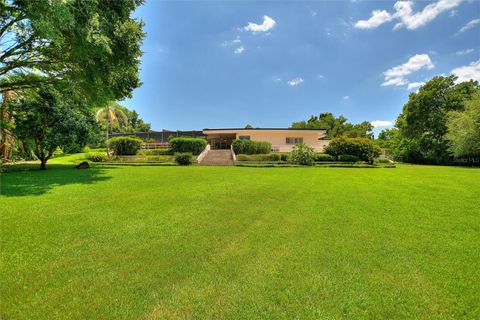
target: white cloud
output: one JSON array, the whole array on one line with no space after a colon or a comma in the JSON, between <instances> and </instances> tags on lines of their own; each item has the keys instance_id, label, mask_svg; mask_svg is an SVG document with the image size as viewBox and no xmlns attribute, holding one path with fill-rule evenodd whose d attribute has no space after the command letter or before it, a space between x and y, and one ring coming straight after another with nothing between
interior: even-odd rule
<instances>
[{"instance_id":1,"label":"white cloud","mask_svg":"<svg viewBox=\"0 0 480 320\"><path fill-rule=\"evenodd\" d=\"M227 47L235 45L241 44L242 42L240 38L240 36L238 36L233 40L227 40L223 42L222 41L222 46Z\"/></svg>"},{"instance_id":2,"label":"white cloud","mask_svg":"<svg viewBox=\"0 0 480 320\"><path fill-rule=\"evenodd\" d=\"M475 49L471 48L470 49L462 50L457 51L456 54L457 55L465 55L471 53L475 51Z\"/></svg>"},{"instance_id":3,"label":"white cloud","mask_svg":"<svg viewBox=\"0 0 480 320\"><path fill-rule=\"evenodd\" d=\"M411 82L413 83L408 83L407 88L409 90L423 86L426 83L424 82Z\"/></svg>"},{"instance_id":4,"label":"white cloud","mask_svg":"<svg viewBox=\"0 0 480 320\"><path fill-rule=\"evenodd\" d=\"M410 30L416 29L425 25L436 18L441 13L452 9L458 6L463 0L437 0L439 1L426 5L423 10L415 13L413 11L413 1L397 1L394 5L395 13L391 14L385 10L376 10L372 12L372 16L367 20L360 20L355 23L355 27L361 29L368 29L375 28L385 23L395 19L401 21L395 24L394 29L405 27Z\"/></svg>"},{"instance_id":5,"label":"white cloud","mask_svg":"<svg viewBox=\"0 0 480 320\"><path fill-rule=\"evenodd\" d=\"M375 120L377 121L372 121L371 123L374 128L381 127L393 126L393 122L392 121L384 120Z\"/></svg>"},{"instance_id":6,"label":"white cloud","mask_svg":"<svg viewBox=\"0 0 480 320\"><path fill-rule=\"evenodd\" d=\"M269 17L265 15L264 17L263 15L263 23L260 25L255 23L249 22L247 26L243 27L246 31L250 31L254 33L262 32L266 32L270 30L275 27L276 23L276 21Z\"/></svg>"},{"instance_id":7,"label":"white cloud","mask_svg":"<svg viewBox=\"0 0 480 320\"><path fill-rule=\"evenodd\" d=\"M239 54L243 53L245 49L244 46L239 46L241 47L236 48L234 51L235 54Z\"/></svg>"},{"instance_id":8,"label":"white cloud","mask_svg":"<svg viewBox=\"0 0 480 320\"><path fill-rule=\"evenodd\" d=\"M296 86L304 82L304 80L303 79L298 77L299 78L290 79L292 80L287 81L287 84L291 86Z\"/></svg>"},{"instance_id":9,"label":"white cloud","mask_svg":"<svg viewBox=\"0 0 480 320\"><path fill-rule=\"evenodd\" d=\"M347 95L342 98L345 100L347 100L351 98Z\"/></svg>"},{"instance_id":10,"label":"white cloud","mask_svg":"<svg viewBox=\"0 0 480 320\"><path fill-rule=\"evenodd\" d=\"M418 71L422 69L432 69L434 66L428 54L417 54L409 59L406 63L394 67L384 72L384 81L381 86L399 86L408 84L409 82L405 77L410 74L414 72Z\"/></svg>"},{"instance_id":11,"label":"white cloud","mask_svg":"<svg viewBox=\"0 0 480 320\"><path fill-rule=\"evenodd\" d=\"M469 22L458 31L458 33L461 33L466 31L472 28L476 25L480 23L480 19L474 19Z\"/></svg>"},{"instance_id":12,"label":"white cloud","mask_svg":"<svg viewBox=\"0 0 480 320\"><path fill-rule=\"evenodd\" d=\"M372 16L367 20L360 20L355 23L355 27L361 29L368 29L375 28L384 23L392 20L393 18L387 11L383 10L376 10L372 12Z\"/></svg>"},{"instance_id":13,"label":"white cloud","mask_svg":"<svg viewBox=\"0 0 480 320\"><path fill-rule=\"evenodd\" d=\"M455 81L458 83L466 81L468 81L471 79L475 80L480 81L480 59L478 60L470 63L470 65L466 66L459 67L452 70L451 73L458 77L459 78Z\"/></svg>"}]
</instances>

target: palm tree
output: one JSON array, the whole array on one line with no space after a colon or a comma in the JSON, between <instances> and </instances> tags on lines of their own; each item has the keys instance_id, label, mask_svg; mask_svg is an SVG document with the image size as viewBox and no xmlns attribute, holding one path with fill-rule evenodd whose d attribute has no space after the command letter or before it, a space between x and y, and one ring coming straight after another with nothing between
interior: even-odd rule
<instances>
[{"instance_id":1,"label":"palm tree","mask_svg":"<svg viewBox=\"0 0 480 320\"><path fill-rule=\"evenodd\" d=\"M96 121L99 122L105 120L106 124L106 139L107 157L109 154L108 135L108 131L109 125L120 125L120 121L124 123L126 127L128 124L128 119L123 111L111 105L104 108L99 109L96 114Z\"/></svg>"}]
</instances>

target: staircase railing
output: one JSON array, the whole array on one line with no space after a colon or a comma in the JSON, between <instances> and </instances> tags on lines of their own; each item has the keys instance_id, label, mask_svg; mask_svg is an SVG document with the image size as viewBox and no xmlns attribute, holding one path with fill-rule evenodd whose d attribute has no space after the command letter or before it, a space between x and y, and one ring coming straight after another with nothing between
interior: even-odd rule
<instances>
[{"instance_id":1,"label":"staircase railing","mask_svg":"<svg viewBox=\"0 0 480 320\"><path fill-rule=\"evenodd\" d=\"M197 163L201 163L207 154L210 150L211 148L210 144L207 144L207 145L203 151L198 155L197 159Z\"/></svg>"}]
</instances>

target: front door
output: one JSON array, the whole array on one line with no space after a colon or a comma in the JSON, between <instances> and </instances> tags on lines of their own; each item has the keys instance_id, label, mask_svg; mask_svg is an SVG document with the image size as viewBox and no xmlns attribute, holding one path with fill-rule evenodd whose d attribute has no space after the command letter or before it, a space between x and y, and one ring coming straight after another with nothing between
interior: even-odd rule
<instances>
[{"instance_id":1,"label":"front door","mask_svg":"<svg viewBox=\"0 0 480 320\"><path fill-rule=\"evenodd\" d=\"M232 141L235 138L234 135L219 135L217 136L207 137L208 142L210 145L211 149L230 149Z\"/></svg>"}]
</instances>

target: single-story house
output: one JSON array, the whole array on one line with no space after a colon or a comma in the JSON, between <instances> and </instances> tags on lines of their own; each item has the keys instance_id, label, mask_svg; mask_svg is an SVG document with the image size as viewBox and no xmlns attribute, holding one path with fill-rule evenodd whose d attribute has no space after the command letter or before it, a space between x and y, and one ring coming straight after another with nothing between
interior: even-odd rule
<instances>
[{"instance_id":1,"label":"single-story house","mask_svg":"<svg viewBox=\"0 0 480 320\"><path fill-rule=\"evenodd\" d=\"M266 141L272 143L272 151L277 152L290 152L295 144L300 143L304 143L313 148L317 152L322 152L330 141L325 139L326 134L326 130L316 129L302 129L280 128L227 128L223 129L204 129L203 133L205 137L210 145L211 149L229 149L234 139L246 139L256 141Z\"/></svg>"}]
</instances>

